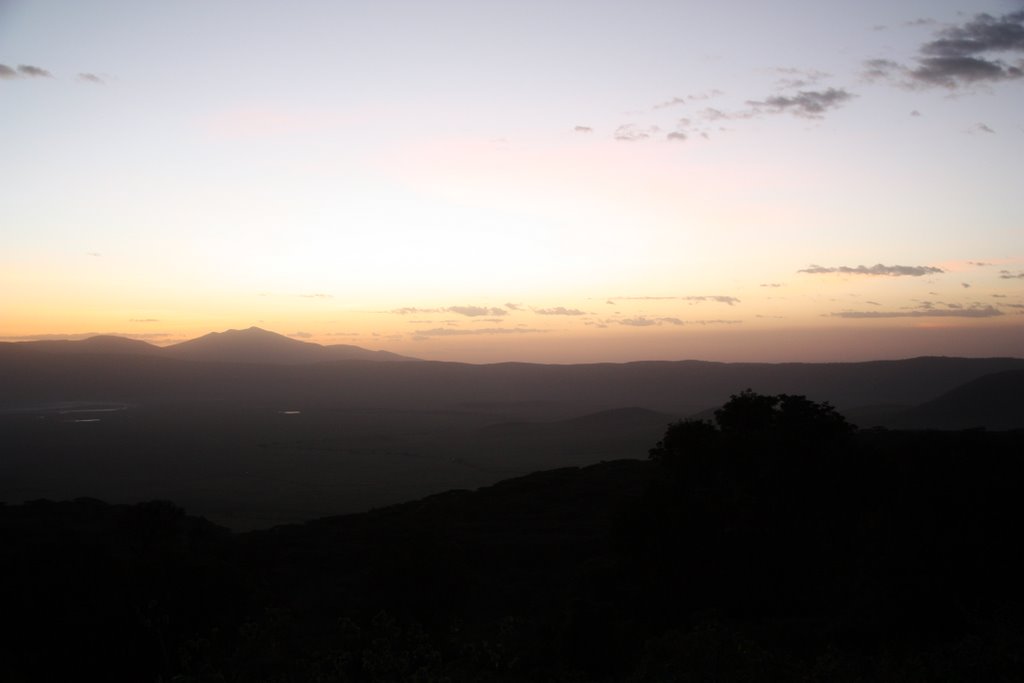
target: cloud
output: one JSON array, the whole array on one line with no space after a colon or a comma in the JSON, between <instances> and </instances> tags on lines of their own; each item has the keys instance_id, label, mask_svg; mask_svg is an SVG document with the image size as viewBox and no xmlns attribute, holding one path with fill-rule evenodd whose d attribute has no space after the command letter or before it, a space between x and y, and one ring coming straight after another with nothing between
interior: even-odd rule
<instances>
[{"instance_id":1,"label":"cloud","mask_svg":"<svg viewBox=\"0 0 1024 683\"><path fill-rule=\"evenodd\" d=\"M4 64L0 64L0 79L12 79L20 77L35 78L52 78L52 74L47 70L37 66L22 64L18 65L16 69Z\"/></svg>"},{"instance_id":2,"label":"cloud","mask_svg":"<svg viewBox=\"0 0 1024 683\"><path fill-rule=\"evenodd\" d=\"M758 286L765 288L778 288L783 286L782 284L778 283L763 283Z\"/></svg>"},{"instance_id":3,"label":"cloud","mask_svg":"<svg viewBox=\"0 0 1024 683\"><path fill-rule=\"evenodd\" d=\"M679 131L675 131L667 134L665 139L672 141L684 141L687 139L687 135L684 133Z\"/></svg>"},{"instance_id":4,"label":"cloud","mask_svg":"<svg viewBox=\"0 0 1024 683\"><path fill-rule=\"evenodd\" d=\"M294 338L307 339L314 337L311 333L299 331L290 334L289 336Z\"/></svg>"},{"instance_id":5,"label":"cloud","mask_svg":"<svg viewBox=\"0 0 1024 683\"><path fill-rule=\"evenodd\" d=\"M470 317L487 316L503 316L507 315L507 311L502 308L496 307L462 306L453 306L442 309L446 311Z\"/></svg>"},{"instance_id":6,"label":"cloud","mask_svg":"<svg viewBox=\"0 0 1024 683\"><path fill-rule=\"evenodd\" d=\"M1016 273L1014 273L1008 270L1001 270L999 275L1000 279L1024 279L1024 271L1020 271Z\"/></svg>"},{"instance_id":7,"label":"cloud","mask_svg":"<svg viewBox=\"0 0 1024 683\"><path fill-rule=\"evenodd\" d=\"M687 95L683 97L673 97L670 99L654 105L652 108L656 110L671 107L682 105L690 102L707 100L724 94L721 90L713 89L709 91Z\"/></svg>"},{"instance_id":8,"label":"cloud","mask_svg":"<svg viewBox=\"0 0 1024 683\"><path fill-rule=\"evenodd\" d=\"M404 315L424 313L434 313L441 312L445 309L433 308L427 309L412 307L404 307L391 310L390 313L400 315Z\"/></svg>"},{"instance_id":9,"label":"cloud","mask_svg":"<svg viewBox=\"0 0 1024 683\"><path fill-rule=\"evenodd\" d=\"M985 267L993 265L993 264L989 262L973 261L966 262L970 265L981 267Z\"/></svg>"},{"instance_id":10,"label":"cloud","mask_svg":"<svg viewBox=\"0 0 1024 683\"><path fill-rule=\"evenodd\" d=\"M946 309L926 308L904 311L846 311L829 314L834 317L853 319L902 318L935 317L950 317L983 318L1001 316L1005 314L992 306L975 306L967 308L952 308Z\"/></svg>"},{"instance_id":11,"label":"cloud","mask_svg":"<svg viewBox=\"0 0 1024 683\"><path fill-rule=\"evenodd\" d=\"M971 286L969 283L963 282L962 281L961 286L964 288L970 288Z\"/></svg>"},{"instance_id":12,"label":"cloud","mask_svg":"<svg viewBox=\"0 0 1024 683\"><path fill-rule=\"evenodd\" d=\"M576 125L573 130L578 133L593 133L593 128L589 126Z\"/></svg>"},{"instance_id":13,"label":"cloud","mask_svg":"<svg viewBox=\"0 0 1024 683\"><path fill-rule=\"evenodd\" d=\"M551 316L574 316L585 315L584 311L577 309L569 309L562 306L539 309L533 309L535 314Z\"/></svg>"},{"instance_id":14,"label":"cloud","mask_svg":"<svg viewBox=\"0 0 1024 683\"><path fill-rule=\"evenodd\" d=\"M532 334L533 333L546 333L547 330L528 328L488 328L466 329L442 328L434 328L430 329L416 331L413 336L413 340L422 340L434 337L484 335Z\"/></svg>"},{"instance_id":15,"label":"cloud","mask_svg":"<svg viewBox=\"0 0 1024 683\"><path fill-rule=\"evenodd\" d=\"M879 276L908 276L917 277L945 272L940 268L927 266L904 266L900 265L886 266L880 263L870 267L861 266L853 267L846 266L832 267L825 267L813 264L805 269L800 269L796 272L814 274L825 274L834 273Z\"/></svg>"},{"instance_id":16,"label":"cloud","mask_svg":"<svg viewBox=\"0 0 1024 683\"><path fill-rule=\"evenodd\" d=\"M865 75L869 78L886 78L901 77L906 87L942 87L954 89L979 83L1018 79L1024 77L1024 62L1019 61L1015 66L995 57L991 53L1024 53L1024 10L997 17L987 14L978 14L964 24L943 29L934 34L933 39L920 46L916 66L910 68L889 60L868 60Z\"/></svg>"},{"instance_id":17,"label":"cloud","mask_svg":"<svg viewBox=\"0 0 1024 683\"><path fill-rule=\"evenodd\" d=\"M101 85L106 82L101 78L95 74L86 72L77 74L80 81Z\"/></svg>"},{"instance_id":18,"label":"cloud","mask_svg":"<svg viewBox=\"0 0 1024 683\"><path fill-rule=\"evenodd\" d=\"M615 299L622 300L647 301L657 301L670 300L687 301L696 303L703 302L711 302L724 303L731 306L741 301L738 298L730 296L720 295L712 295L710 296L651 296L629 297L615 297ZM613 303L610 299L608 303Z\"/></svg>"},{"instance_id":19,"label":"cloud","mask_svg":"<svg viewBox=\"0 0 1024 683\"><path fill-rule=\"evenodd\" d=\"M36 66L23 64L19 65L17 70L21 75L32 78L51 78L52 74L47 70Z\"/></svg>"},{"instance_id":20,"label":"cloud","mask_svg":"<svg viewBox=\"0 0 1024 683\"><path fill-rule=\"evenodd\" d=\"M775 95L760 101L748 101L747 103L755 107L771 109L773 113L789 112L805 118L821 118L824 113L845 103L856 96L844 89L830 88L823 91L801 91L792 96Z\"/></svg>"},{"instance_id":21,"label":"cloud","mask_svg":"<svg viewBox=\"0 0 1024 683\"><path fill-rule=\"evenodd\" d=\"M738 324L742 322L741 320L716 319L691 320L687 321L674 317L667 317L649 318L645 316L638 316L633 318L628 318L615 321L619 324L629 326L638 327L659 326L664 324L668 324L676 326L695 325Z\"/></svg>"},{"instance_id":22,"label":"cloud","mask_svg":"<svg viewBox=\"0 0 1024 683\"><path fill-rule=\"evenodd\" d=\"M329 299L334 298L333 295L325 293L309 293L305 294L299 294L298 297L302 298Z\"/></svg>"},{"instance_id":23,"label":"cloud","mask_svg":"<svg viewBox=\"0 0 1024 683\"><path fill-rule=\"evenodd\" d=\"M129 320L129 322L136 323L150 323L159 322L159 319L151 318L144 318L142 319L134 318Z\"/></svg>"},{"instance_id":24,"label":"cloud","mask_svg":"<svg viewBox=\"0 0 1024 683\"><path fill-rule=\"evenodd\" d=\"M512 311L518 311L522 310L522 304L519 304L508 302L504 304L505 308Z\"/></svg>"},{"instance_id":25,"label":"cloud","mask_svg":"<svg viewBox=\"0 0 1024 683\"><path fill-rule=\"evenodd\" d=\"M633 124L625 124L618 127L613 134L614 139L621 141L633 142L646 140L660 133L661 129L657 126L650 126L644 127Z\"/></svg>"}]
</instances>

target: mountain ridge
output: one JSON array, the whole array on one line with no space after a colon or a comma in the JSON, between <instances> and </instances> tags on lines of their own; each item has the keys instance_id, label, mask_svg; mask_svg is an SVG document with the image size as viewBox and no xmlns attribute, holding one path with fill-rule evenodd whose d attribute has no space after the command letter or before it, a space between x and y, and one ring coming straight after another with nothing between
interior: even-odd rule
<instances>
[{"instance_id":1,"label":"mountain ridge","mask_svg":"<svg viewBox=\"0 0 1024 683\"><path fill-rule=\"evenodd\" d=\"M192 361L215 362L262 363L292 365L342 360L408 361L417 359L381 350L376 351L353 345L343 344L325 345L297 340L253 325L243 330L231 329L220 332L211 332L196 338L162 347L140 340L113 335L98 335L79 340L48 340L16 342L12 343L15 347L52 353L101 353L112 354L127 353L160 356Z\"/></svg>"}]
</instances>

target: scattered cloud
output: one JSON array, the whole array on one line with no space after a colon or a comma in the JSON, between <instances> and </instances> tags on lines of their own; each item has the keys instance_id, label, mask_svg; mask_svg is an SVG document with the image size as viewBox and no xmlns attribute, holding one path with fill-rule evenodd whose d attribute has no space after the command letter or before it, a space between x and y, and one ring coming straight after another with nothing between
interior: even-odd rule
<instances>
[{"instance_id":1,"label":"scattered cloud","mask_svg":"<svg viewBox=\"0 0 1024 683\"><path fill-rule=\"evenodd\" d=\"M589 126L576 125L573 130L578 133L593 133L593 128Z\"/></svg>"},{"instance_id":2,"label":"scattered cloud","mask_svg":"<svg viewBox=\"0 0 1024 683\"><path fill-rule=\"evenodd\" d=\"M964 288L970 288L971 286L969 283L963 282L962 281L961 286Z\"/></svg>"},{"instance_id":3,"label":"scattered cloud","mask_svg":"<svg viewBox=\"0 0 1024 683\"><path fill-rule=\"evenodd\" d=\"M717 319L685 320L675 317L657 317L651 318L644 316L631 317L614 321L621 325L637 327L659 326L665 324L676 326L697 325L740 324L742 320Z\"/></svg>"},{"instance_id":4,"label":"scattered cloud","mask_svg":"<svg viewBox=\"0 0 1024 683\"><path fill-rule=\"evenodd\" d=\"M47 70L36 66L20 64L17 69L18 73L23 76L33 78L51 78L52 74Z\"/></svg>"},{"instance_id":5,"label":"scattered cloud","mask_svg":"<svg viewBox=\"0 0 1024 683\"><path fill-rule=\"evenodd\" d=\"M503 316L507 315L507 311L503 308L497 307L463 306L453 306L442 309L446 311L470 317L489 316Z\"/></svg>"},{"instance_id":6,"label":"scattered cloud","mask_svg":"<svg viewBox=\"0 0 1024 683\"><path fill-rule=\"evenodd\" d=\"M413 340L422 340L434 337L463 336L478 335L497 335L520 334L545 333L546 330L530 328L515 327L513 328L484 328L468 329L446 328L435 328L416 331L413 336Z\"/></svg>"},{"instance_id":7,"label":"scattered cloud","mask_svg":"<svg viewBox=\"0 0 1024 683\"><path fill-rule=\"evenodd\" d=\"M289 334L288 336L295 338L304 339L309 339L313 337L311 333L300 331Z\"/></svg>"},{"instance_id":8,"label":"scattered cloud","mask_svg":"<svg viewBox=\"0 0 1024 683\"><path fill-rule=\"evenodd\" d=\"M136 323L152 323L159 322L159 319L151 318L133 318L128 320L129 322Z\"/></svg>"},{"instance_id":9,"label":"scattered cloud","mask_svg":"<svg viewBox=\"0 0 1024 683\"><path fill-rule=\"evenodd\" d=\"M92 73L84 72L78 74L78 79L84 82L96 84L105 84L105 81L100 77Z\"/></svg>"},{"instance_id":10,"label":"scattered cloud","mask_svg":"<svg viewBox=\"0 0 1024 683\"><path fill-rule=\"evenodd\" d=\"M325 293L308 293L306 294L299 294L298 296L301 298L327 299L331 299L334 298L333 295Z\"/></svg>"},{"instance_id":11,"label":"scattered cloud","mask_svg":"<svg viewBox=\"0 0 1024 683\"><path fill-rule=\"evenodd\" d=\"M827 72L814 69L784 68L777 68L773 70L782 76L777 82L777 86L782 89L791 89L804 88L816 84L830 76Z\"/></svg>"},{"instance_id":12,"label":"scattered cloud","mask_svg":"<svg viewBox=\"0 0 1024 683\"><path fill-rule=\"evenodd\" d=\"M90 252L86 252L86 255L93 257L100 257L102 253L98 252L92 251Z\"/></svg>"},{"instance_id":13,"label":"scattered cloud","mask_svg":"<svg viewBox=\"0 0 1024 683\"><path fill-rule=\"evenodd\" d=\"M804 118L821 118L827 111L838 107L856 96L844 89L830 88L823 91L801 91L792 96L778 95L769 97L764 100L758 101L751 100L746 103L759 109L763 108L775 113L789 112Z\"/></svg>"},{"instance_id":14,"label":"scattered cloud","mask_svg":"<svg viewBox=\"0 0 1024 683\"><path fill-rule=\"evenodd\" d=\"M1019 271L1015 273L1008 270L1001 270L999 276L1002 279L1024 279L1024 271Z\"/></svg>"},{"instance_id":15,"label":"scattered cloud","mask_svg":"<svg viewBox=\"0 0 1024 683\"><path fill-rule=\"evenodd\" d=\"M635 142L649 139L659 134L662 130L657 126L641 126L634 124L625 124L620 126L614 131L613 138L620 141Z\"/></svg>"},{"instance_id":16,"label":"scattered cloud","mask_svg":"<svg viewBox=\"0 0 1024 683\"><path fill-rule=\"evenodd\" d=\"M685 141L688 136L683 132L678 131L674 131L667 134L666 139L670 141Z\"/></svg>"},{"instance_id":17,"label":"scattered cloud","mask_svg":"<svg viewBox=\"0 0 1024 683\"><path fill-rule=\"evenodd\" d=\"M584 311L577 309L569 309L562 306L538 309L533 309L534 313L541 315L554 316L574 316L585 315Z\"/></svg>"},{"instance_id":18,"label":"scattered cloud","mask_svg":"<svg viewBox=\"0 0 1024 683\"><path fill-rule=\"evenodd\" d=\"M906 276L917 277L945 272L940 268L927 266L905 266L899 265L887 266L880 263L870 267L861 265L854 267L845 266L831 267L825 267L813 264L805 269L798 270L799 273L820 274L833 273L878 276Z\"/></svg>"},{"instance_id":19,"label":"scattered cloud","mask_svg":"<svg viewBox=\"0 0 1024 683\"><path fill-rule=\"evenodd\" d=\"M763 283L759 285L759 286L763 288L778 288L783 286L782 284L778 283Z\"/></svg>"},{"instance_id":20,"label":"scattered cloud","mask_svg":"<svg viewBox=\"0 0 1024 683\"><path fill-rule=\"evenodd\" d=\"M673 97L670 99L654 105L652 109L661 109L683 105L691 102L708 100L723 94L721 90L715 89L707 91L688 95L681 97Z\"/></svg>"},{"instance_id":21,"label":"scattered cloud","mask_svg":"<svg viewBox=\"0 0 1024 683\"><path fill-rule=\"evenodd\" d=\"M445 309L433 308L427 309L412 307L404 307L391 310L390 313L400 315L404 315L424 313L434 313L441 312Z\"/></svg>"},{"instance_id":22,"label":"scattered cloud","mask_svg":"<svg viewBox=\"0 0 1024 683\"><path fill-rule=\"evenodd\" d=\"M620 300L647 301L660 301L669 300L688 301L696 303L703 302L711 302L724 303L730 306L740 302L740 299L731 296L719 295L714 295L710 296L650 296L628 297L614 297ZM610 299L607 303L614 304Z\"/></svg>"},{"instance_id":23,"label":"scattered cloud","mask_svg":"<svg viewBox=\"0 0 1024 683\"><path fill-rule=\"evenodd\" d=\"M865 63L865 76L871 79L900 79L903 85L909 87L940 87L955 89L980 83L1018 79L1024 77L1024 61L1010 64L991 53L1024 53L1024 11L1017 11L997 17L987 14L978 14L963 24L942 29L933 34L933 39L921 45L915 67L908 67L890 60L874 59Z\"/></svg>"},{"instance_id":24,"label":"scattered cloud","mask_svg":"<svg viewBox=\"0 0 1024 683\"><path fill-rule=\"evenodd\" d=\"M966 308L954 305L956 307L942 309L929 306L911 310L891 311L846 311L829 314L834 317L854 319L901 318L936 317L949 317L982 318L1001 316L1005 314L992 306L974 305Z\"/></svg>"},{"instance_id":25,"label":"scattered cloud","mask_svg":"<svg viewBox=\"0 0 1024 683\"><path fill-rule=\"evenodd\" d=\"M989 262L973 261L968 261L967 263L974 266L981 267L985 267L993 265L993 264Z\"/></svg>"},{"instance_id":26,"label":"scattered cloud","mask_svg":"<svg viewBox=\"0 0 1024 683\"><path fill-rule=\"evenodd\" d=\"M993 129L984 123L979 122L971 128L970 132L981 132L985 133L994 134L995 132Z\"/></svg>"},{"instance_id":27,"label":"scattered cloud","mask_svg":"<svg viewBox=\"0 0 1024 683\"><path fill-rule=\"evenodd\" d=\"M504 305L505 308L512 311L518 311L522 310L522 304L519 304L508 302L507 301Z\"/></svg>"},{"instance_id":28,"label":"scattered cloud","mask_svg":"<svg viewBox=\"0 0 1024 683\"><path fill-rule=\"evenodd\" d=\"M654 326L659 324L658 319L652 319L641 316L640 317L623 319L618 321L619 325L633 326L637 327Z\"/></svg>"},{"instance_id":29,"label":"scattered cloud","mask_svg":"<svg viewBox=\"0 0 1024 683\"><path fill-rule=\"evenodd\" d=\"M0 79L13 79L21 77L32 78L52 78L52 74L47 70L37 66L21 64L14 68L0 63Z\"/></svg>"}]
</instances>

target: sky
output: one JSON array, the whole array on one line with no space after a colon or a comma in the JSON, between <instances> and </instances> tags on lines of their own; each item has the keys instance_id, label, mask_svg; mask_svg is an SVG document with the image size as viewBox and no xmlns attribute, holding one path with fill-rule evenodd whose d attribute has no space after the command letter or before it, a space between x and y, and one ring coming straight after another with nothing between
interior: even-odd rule
<instances>
[{"instance_id":1,"label":"sky","mask_svg":"<svg viewBox=\"0 0 1024 683\"><path fill-rule=\"evenodd\" d=\"M696 359L727 361L844 361L929 355L1024 356L1024 0L863 0L859 3L630 0L238 1L0 0L0 341L117 334L165 345L214 331L256 326L312 342L353 344L436 360L570 362Z\"/></svg>"}]
</instances>

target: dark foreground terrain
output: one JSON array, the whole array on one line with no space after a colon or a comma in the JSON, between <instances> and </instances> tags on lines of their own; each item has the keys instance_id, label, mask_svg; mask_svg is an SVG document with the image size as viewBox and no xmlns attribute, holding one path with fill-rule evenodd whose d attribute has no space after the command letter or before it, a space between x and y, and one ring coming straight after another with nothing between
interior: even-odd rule
<instances>
[{"instance_id":1,"label":"dark foreground terrain","mask_svg":"<svg viewBox=\"0 0 1024 683\"><path fill-rule=\"evenodd\" d=\"M0 507L0 600L4 615L0 646L0 681L815 681L1024 680L1024 564L1018 546L1024 530L1024 432L852 430L832 408L797 397L743 393L717 412L715 421L679 423L669 428L646 461L626 460L539 472L474 491L454 491L379 510L235 534L164 501L115 506L88 499L57 503L40 501Z\"/></svg>"}]
</instances>

